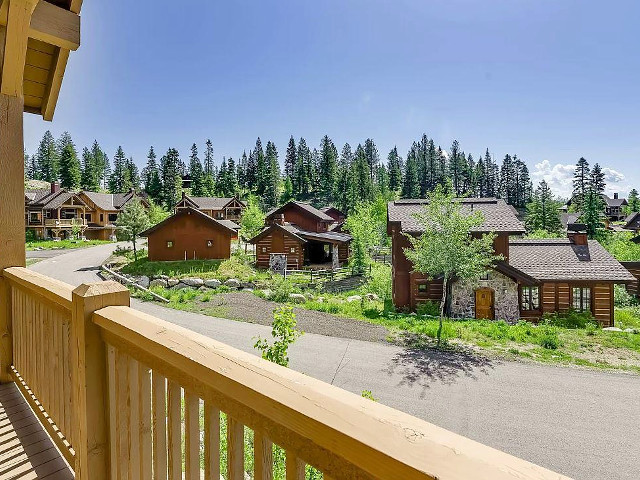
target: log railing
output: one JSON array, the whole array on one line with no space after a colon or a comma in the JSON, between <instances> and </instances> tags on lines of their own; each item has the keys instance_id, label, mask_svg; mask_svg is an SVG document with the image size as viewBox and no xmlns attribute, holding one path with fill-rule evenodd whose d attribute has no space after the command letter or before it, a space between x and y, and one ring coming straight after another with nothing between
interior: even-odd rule
<instances>
[{"instance_id":1,"label":"log railing","mask_svg":"<svg viewBox=\"0 0 640 480\"><path fill-rule=\"evenodd\" d=\"M42 418L54 424L54 433L67 442L68 456L78 479L145 479L180 480L211 479L244 480L247 476L258 480L282 478L288 480L319 479L522 479L537 480L566 478L408 415L275 364L128 307L128 291L114 281L82 286L75 289L22 268L9 268L2 273L11 285L14 354L13 377L43 410ZM65 380L70 386L70 403L67 398Z\"/></svg>"}]
</instances>

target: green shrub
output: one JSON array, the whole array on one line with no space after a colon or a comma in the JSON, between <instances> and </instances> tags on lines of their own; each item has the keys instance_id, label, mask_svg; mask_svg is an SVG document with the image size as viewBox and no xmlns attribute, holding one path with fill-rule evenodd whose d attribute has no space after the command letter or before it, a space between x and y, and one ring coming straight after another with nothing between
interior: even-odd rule
<instances>
[{"instance_id":1,"label":"green shrub","mask_svg":"<svg viewBox=\"0 0 640 480\"><path fill-rule=\"evenodd\" d=\"M596 331L598 330L599 326L596 322L588 322L585 326L585 331L586 335L591 336L595 335Z\"/></svg>"},{"instance_id":2,"label":"green shrub","mask_svg":"<svg viewBox=\"0 0 640 480\"><path fill-rule=\"evenodd\" d=\"M432 316L439 317L440 313L440 307L439 303L431 301L427 301L418 305L416 311L418 315L427 316Z\"/></svg>"},{"instance_id":3,"label":"green shrub","mask_svg":"<svg viewBox=\"0 0 640 480\"><path fill-rule=\"evenodd\" d=\"M560 345L560 341L557 332L553 329L547 328L543 330L538 342L543 348L551 350L556 350ZM539 328L544 328L543 326Z\"/></svg>"},{"instance_id":4,"label":"green shrub","mask_svg":"<svg viewBox=\"0 0 640 480\"><path fill-rule=\"evenodd\" d=\"M245 281L252 280L255 276L255 270L239 256L232 256L232 257L220 263L217 270L217 276L222 280L233 278Z\"/></svg>"},{"instance_id":5,"label":"green shrub","mask_svg":"<svg viewBox=\"0 0 640 480\"><path fill-rule=\"evenodd\" d=\"M289 294L297 293L301 293L301 289L292 282L279 275L273 277L271 286L272 294L269 299L279 303L285 303L290 301Z\"/></svg>"},{"instance_id":6,"label":"green shrub","mask_svg":"<svg viewBox=\"0 0 640 480\"><path fill-rule=\"evenodd\" d=\"M626 307L635 306L639 304L638 299L634 296L628 293L626 286L622 285L614 285L614 303L616 307Z\"/></svg>"},{"instance_id":7,"label":"green shrub","mask_svg":"<svg viewBox=\"0 0 640 480\"><path fill-rule=\"evenodd\" d=\"M27 244L28 243L37 241L37 238L34 230L30 229L27 229L25 235Z\"/></svg>"},{"instance_id":8,"label":"green shrub","mask_svg":"<svg viewBox=\"0 0 640 480\"><path fill-rule=\"evenodd\" d=\"M590 312L578 312L572 309L566 312L559 312L548 313L543 316L543 323L547 325L565 328L574 329L580 328L581 329L585 328L587 323L593 322L594 318Z\"/></svg>"}]
</instances>

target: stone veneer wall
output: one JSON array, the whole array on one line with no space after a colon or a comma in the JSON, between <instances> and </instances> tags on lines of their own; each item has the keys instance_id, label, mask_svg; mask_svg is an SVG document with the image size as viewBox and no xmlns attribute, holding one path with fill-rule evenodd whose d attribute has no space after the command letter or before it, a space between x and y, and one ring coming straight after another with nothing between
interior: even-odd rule
<instances>
[{"instance_id":1,"label":"stone veneer wall","mask_svg":"<svg viewBox=\"0 0 640 480\"><path fill-rule=\"evenodd\" d=\"M498 272L491 270L488 274L488 280L463 281L455 282L452 290L452 312L454 317L459 318L475 318L475 290L479 288L490 288L494 290L494 300L495 316L496 320L505 320L509 322L514 322L518 321L520 316L518 303L519 299L517 283L510 278Z\"/></svg>"}]
</instances>

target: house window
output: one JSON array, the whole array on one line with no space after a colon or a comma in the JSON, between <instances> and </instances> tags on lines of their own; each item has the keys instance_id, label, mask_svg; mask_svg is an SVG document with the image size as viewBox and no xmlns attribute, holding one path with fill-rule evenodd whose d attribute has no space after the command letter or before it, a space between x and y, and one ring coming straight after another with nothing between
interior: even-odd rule
<instances>
[{"instance_id":1,"label":"house window","mask_svg":"<svg viewBox=\"0 0 640 480\"><path fill-rule=\"evenodd\" d=\"M539 287L535 286L522 286L521 289L521 310L525 311L534 310L538 310L540 306Z\"/></svg>"},{"instance_id":2,"label":"house window","mask_svg":"<svg viewBox=\"0 0 640 480\"><path fill-rule=\"evenodd\" d=\"M113 222L117 221L117 214L109 214L108 216L108 220L109 222Z\"/></svg>"},{"instance_id":3,"label":"house window","mask_svg":"<svg viewBox=\"0 0 640 480\"><path fill-rule=\"evenodd\" d=\"M104 220L104 214L101 213L100 216L100 222L103 222Z\"/></svg>"},{"instance_id":4,"label":"house window","mask_svg":"<svg viewBox=\"0 0 640 480\"><path fill-rule=\"evenodd\" d=\"M46 212L46 218L51 218L51 212L52 211L48 210Z\"/></svg>"},{"instance_id":5,"label":"house window","mask_svg":"<svg viewBox=\"0 0 640 480\"><path fill-rule=\"evenodd\" d=\"M38 212L30 212L30 220L31 222L35 222L38 221Z\"/></svg>"},{"instance_id":6,"label":"house window","mask_svg":"<svg viewBox=\"0 0 640 480\"><path fill-rule=\"evenodd\" d=\"M223 212L219 211L221 212L217 212L217 218L219 219L223 219L224 217L224 216Z\"/></svg>"},{"instance_id":7,"label":"house window","mask_svg":"<svg viewBox=\"0 0 640 480\"><path fill-rule=\"evenodd\" d=\"M209 247L209 248L213 246L213 240L207 240L207 247Z\"/></svg>"},{"instance_id":8,"label":"house window","mask_svg":"<svg viewBox=\"0 0 640 480\"><path fill-rule=\"evenodd\" d=\"M91 222L92 220L92 214L88 213L85 213L85 218L87 222Z\"/></svg>"},{"instance_id":9,"label":"house window","mask_svg":"<svg viewBox=\"0 0 640 480\"><path fill-rule=\"evenodd\" d=\"M422 283L417 285L419 295L420 294L427 294L428 292L428 284L426 283Z\"/></svg>"},{"instance_id":10,"label":"house window","mask_svg":"<svg viewBox=\"0 0 640 480\"><path fill-rule=\"evenodd\" d=\"M174 244L173 241L167 241L166 243L166 247L168 248L172 248Z\"/></svg>"},{"instance_id":11,"label":"house window","mask_svg":"<svg viewBox=\"0 0 640 480\"><path fill-rule=\"evenodd\" d=\"M294 253L296 252L296 248L295 247L291 247L290 249L290 253Z\"/></svg>"},{"instance_id":12,"label":"house window","mask_svg":"<svg viewBox=\"0 0 640 480\"><path fill-rule=\"evenodd\" d=\"M572 287L572 305L573 309L580 312L591 311L591 287Z\"/></svg>"},{"instance_id":13,"label":"house window","mask_svg":"<svg viewBox=\"0 0 640 480\"><path fill-rule=\"evenodd\" d=\"M489 273L488 271L484 273L480 278L480 280L484 280L485 281L489 280Z\"/></svg>"},{"instance_id":14,"label":"house window","mask_svg":"<svg viewBox=\"0 0 640 480\"><path fill-rule=\"evenodd\" d=\"M262 253L266 253L267 251L267 247L264 247L263 245L262 249Z\"/></svg>"}]
</instances>

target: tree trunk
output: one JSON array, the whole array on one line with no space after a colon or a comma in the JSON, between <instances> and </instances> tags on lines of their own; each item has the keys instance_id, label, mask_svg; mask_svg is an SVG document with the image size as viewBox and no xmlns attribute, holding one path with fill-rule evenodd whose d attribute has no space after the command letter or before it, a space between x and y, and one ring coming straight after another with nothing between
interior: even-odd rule
<instances>
[{"instance_id":1,"label":"tree trunk","mask_svg":"<svg viewBox=\"0 0 640 480\"><path fill-rule=\"evenodd\" d=\"M136 241L136 237L137 236L133 235L132 240L133 244L134 260L135 261L137 261L137 256Z\"/></svg>"},{"instance_id":2,"label":"tree trunk","mask_svg":"<svg viewBox=\"0 0 640 480\"><path fill-rule=\"evenodd\" d=\"M440 307L440 314L439 325L437 333L437 346L440 347L441 345L441 338L443 327L443 322L444 318L451 318L452 288L452 283L446 274L443 279L443 290L441 302Z\"/></svg>"}]
</instances>

